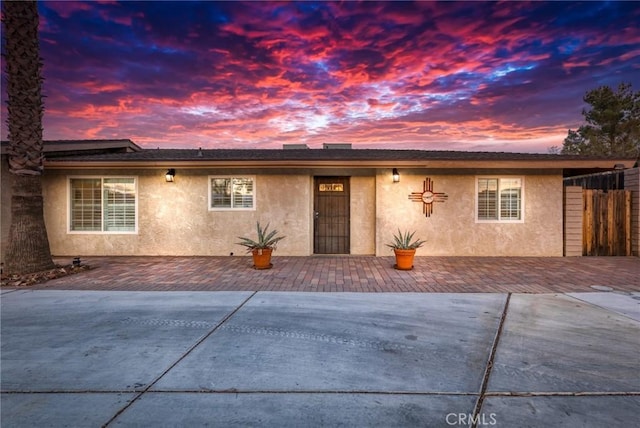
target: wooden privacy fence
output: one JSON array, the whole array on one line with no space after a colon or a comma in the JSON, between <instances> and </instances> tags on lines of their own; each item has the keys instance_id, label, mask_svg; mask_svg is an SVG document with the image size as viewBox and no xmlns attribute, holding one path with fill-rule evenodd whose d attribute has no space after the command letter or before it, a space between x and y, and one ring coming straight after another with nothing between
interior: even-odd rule
<instances>
[{"instance_id":1,"label":"wooden privacy fence","mask_svg":"<svg viewBox=\"0 0 640 428\"><path fill-rule=\"evenodd\" d=\"M631 192L627 190L610 190L606 192L601 190L583 189L583 256L631 256Z\"/></svg>"}]
</instances>

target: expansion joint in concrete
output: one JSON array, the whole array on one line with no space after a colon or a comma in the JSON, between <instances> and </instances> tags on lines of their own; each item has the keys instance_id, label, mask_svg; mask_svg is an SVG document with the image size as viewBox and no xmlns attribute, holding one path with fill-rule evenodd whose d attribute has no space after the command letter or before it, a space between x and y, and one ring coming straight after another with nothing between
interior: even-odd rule
<instances>
[{"instance_id":1,"label":"expansion joint in concrete","mask_svg":"<svg viewBox=\"0 0 640 428\"><path fill-rule=\"evenodd\" d=\"M496 353L506 318L511 295L509 292L506 297L504 305L498 326L489 355L484 374L479 394L474 408L472 421L478 421L478 420L482 407L491 374ZM472 428L477 428L477 422L474 422Z\"/></svg>"},{"instance_id":2,"label":"expansion joint in concrete","mask_svg":"<svg viewBox=\"0 0 640 428\"><path fill-rule=\"evenodd\" d=\"M258 291L255 291L232 311L228 314L208 332L204 335L172 364L154 380L151 382L130 401L122 408L109 420L102 426L104 428L108 426L130 407L156 384L170 371L192 352L195 349L219 329L232 317L251 299L256 295Z\"/></svg>"}]
</instances>

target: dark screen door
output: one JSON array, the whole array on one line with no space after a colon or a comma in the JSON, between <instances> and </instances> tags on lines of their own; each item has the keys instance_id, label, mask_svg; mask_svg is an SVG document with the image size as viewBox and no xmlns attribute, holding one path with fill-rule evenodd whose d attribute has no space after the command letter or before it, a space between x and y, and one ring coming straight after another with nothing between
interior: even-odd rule
<instances>
[{"instance_id":1,"label":"dark screen door","mask_svg":"<svg viewBox=\"0 0 640 428\"><path fill-rule=\"evenodd\" d=\"M349 177L314 177L314 254L349 254L350 250L350 204Z\"/></svg>"}]
</instances>

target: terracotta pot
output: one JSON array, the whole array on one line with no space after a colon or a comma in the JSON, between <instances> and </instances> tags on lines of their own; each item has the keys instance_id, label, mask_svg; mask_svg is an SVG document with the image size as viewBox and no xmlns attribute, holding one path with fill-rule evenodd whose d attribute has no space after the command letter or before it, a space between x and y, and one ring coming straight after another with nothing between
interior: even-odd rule
<instances>
[{"instance_id":1,"label":"terracotta pot","mask_svg":"<svg viewBox=\"0 0 640 428\"><path fill-rule=\"evenodd\" d=\"M266 248L264 249L254 249L252 252L254 265L252 266L256 269L269 269L273 266L271 263L272 248Z\"/></svg>"},{"instance_id":2,"label":"terracotta pot","mask_svg":"<svg viewBox=\"0 0 640 428\"><path fill-rule=\"evenodd\" d=\"M396 263L393 267L399 270L413 270L413 262L416 250L414 249L394 249L395 254L396 258Z\"/></svg>"}]
</instances>

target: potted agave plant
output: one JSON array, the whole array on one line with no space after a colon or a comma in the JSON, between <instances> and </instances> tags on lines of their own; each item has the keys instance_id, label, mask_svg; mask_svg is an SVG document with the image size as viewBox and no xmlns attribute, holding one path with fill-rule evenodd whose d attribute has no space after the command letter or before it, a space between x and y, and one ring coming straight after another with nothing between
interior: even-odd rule
<instances>
[{"instance_id":1,"label":"potted agave plant","mask_svg":"<svg viewBox=\"0 0 640 428\"><path fill-rule=\"evenodd\" d=\"M413 232L406 231L403 233L398 228L398 233L394 235L394 241L391 243L385 244L394 250L396 261L395 268L399 270L409 270L413 269L413 262L415 254L417 248L421 247L426 241L413 238L415 231Z\"/></svg>"},{"instance_id":2,"label":"potted agave plant","mask_svg":"<svg viewBox=\"0 0 640 428\"><path fill-rule=\"evenodd\" d=\"M236 244L247 247L247 252L252 253L254 265L252 266L256 269L268 269L272 267L271 260L272 251L275 250L277 243L285 237L283 236L278 236L278 231L276 230L268 231L269 225L268 223L263 229L258 221L257 224L257 240L245 237L238 237L241 241Z\"/></svg>"}]
</instances>

